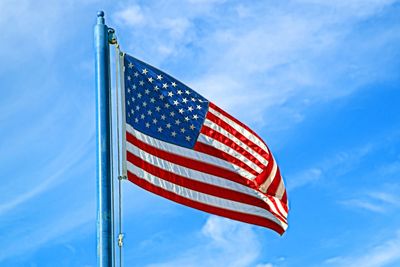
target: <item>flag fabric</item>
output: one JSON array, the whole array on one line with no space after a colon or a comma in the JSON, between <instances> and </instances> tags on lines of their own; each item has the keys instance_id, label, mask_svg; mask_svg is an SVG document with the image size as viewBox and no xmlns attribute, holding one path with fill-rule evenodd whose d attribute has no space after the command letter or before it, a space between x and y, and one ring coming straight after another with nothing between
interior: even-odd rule
<instances>
[{"instance_id":1,"label":"flag fabric","mask_svg":"<svg viewBox=\"0 0 400 267\"><path fill-rule=\"evenodd\" d=\"M123 79L125 100L126 138L126 166L128 180L151 192L181 204L210 213L236 220L269 228L283 235L287 227L288 203L285 186L276 162L265 142L251 129L205 98L195 91L169 75L125 53L123 59Z\"/></svg>"}]
</instances>

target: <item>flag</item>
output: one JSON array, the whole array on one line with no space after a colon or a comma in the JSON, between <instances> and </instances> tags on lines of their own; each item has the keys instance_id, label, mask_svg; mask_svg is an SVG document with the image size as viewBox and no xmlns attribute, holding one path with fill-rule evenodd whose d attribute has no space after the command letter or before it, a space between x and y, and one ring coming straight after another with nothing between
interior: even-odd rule
<instances>
[{"instance_id":1,"label":"flag","mask_svg":"<svg viewBox=\"0 0 400 267\"><path fill-rule=\"evenodd\" d=\"M288 204L285 186L276 162L265 142L251 129L189 87L167 74L125 53L123 57L123 83L125 99L126 159L127 178L137 185L151 192L181 204L210 213L236 220L269 228L283 235L287 227Z\"/></svg>"}]
</instances>

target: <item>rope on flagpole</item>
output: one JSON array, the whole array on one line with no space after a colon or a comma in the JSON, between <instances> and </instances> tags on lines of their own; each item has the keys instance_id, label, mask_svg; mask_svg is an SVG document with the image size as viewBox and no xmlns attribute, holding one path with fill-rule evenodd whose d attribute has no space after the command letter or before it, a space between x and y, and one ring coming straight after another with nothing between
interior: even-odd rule
<instances>
[{"instance_id":1,"label":"rope on flagpole","mask_svg":"<svg viewBox=\"0 0 400 267\"><path fill-rule=\"evenodd\" d=\"M114 183L115 165L114 154L115 156L114 143L114 114L117 113L118 115L118 100L116 101L117 106L115 111L113 107L114 97L112 97L112 89L110 92L110 100L109 104L110 116L109 114L111 128L110 133L111 144L110 148L111 174L112 172L111 193L111 212L112 232L111 234L113 242L113 246L112 266L116 266L116 259L115 254L116 256L115 239L115 225L114 221L115 215L115 187ZM108 40L109 44L116 44L116 38L114 29L108 27ZM118 136L118 131L116 136L117 144L119 139ZM116 123L118 126L118 116ZM118 87L115 88L116 92ZM117 163L119 164L119 160Z\"/></svg>"},{"instance_id":2,"label":"rope on flagpole","mask_svg":"<svg viewBox=\"0 0 400 267\"><path fill-rule=\"evenodd\" d=\"M121 116L120 116L123 112L121 109L122 105L121 101L123 100L121 94L122 94L122 90L120 82L122 83L121 78L121 61L120 59L121 51L113 30L112 31L113 35L111 36L110 43L115 46L115 54L116 74L115 78L116 86L116 111L117 137L117 142L118 174L118 235L119 261L119 266L122 267L123 265L123 250L122 252L124 234L122 232L122 180L126 178L123 172L123 164L121 154L121 148L123 141L121 138L121 124L122 126Z\"/></svg>"}]
</instances>

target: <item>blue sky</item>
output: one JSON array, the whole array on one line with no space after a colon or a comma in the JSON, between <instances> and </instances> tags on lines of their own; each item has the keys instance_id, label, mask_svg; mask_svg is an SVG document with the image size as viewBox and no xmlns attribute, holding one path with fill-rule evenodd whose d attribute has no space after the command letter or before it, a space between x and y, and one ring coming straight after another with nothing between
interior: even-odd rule
<instances>
[{"instance_id":1,"label":"blue sky","mask_svg":"<svg viewBox=\"0 0 400 267\"><path fill-rule=\"evenodd\" d=\"M164 70L187 84L255 129L267 142L277 158L287 185L290 204L289 229L282 238L270 230L231 221L178 205L146 192L127 182L123 187L124 198L125 266L169 267L174 266L294 267L301 266L400 266L400 119L400 32L400 1L384 0L359 0L337 1L309 0L283 1L234 1L212 0L166 1L100 1L1 0L0 5L0 22L3 38L0 44L0 165L1 169L0 206L0 266L96 266L95 121L93 28L97 10L103 9L106 13L106 23L115 28L123 50Z\"/></svg>"}]
</instances>

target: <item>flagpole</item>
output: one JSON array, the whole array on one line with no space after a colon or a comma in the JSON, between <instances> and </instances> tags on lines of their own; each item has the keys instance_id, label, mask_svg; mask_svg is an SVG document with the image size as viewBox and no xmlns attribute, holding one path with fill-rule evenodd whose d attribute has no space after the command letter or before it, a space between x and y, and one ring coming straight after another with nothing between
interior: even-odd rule
<instances>
[{"instance_id":1,"label":"flagpole","mask_svg":"<svg viewBox=\"0 0 400 267\"><path fill-rule=\"evenodd\" d=\"M113 225L112 198L111 142L110 137L111 132L110 123L110 66L109 43L108 33L109 29L105 23L104 14L103 10L97 13L97 23L94 28L95 54L96 97L96 135L97 157L97 226L97 262L98 266L103 267L113 266L113 233L112 229Z\"/></svg>"}]
</instances>

